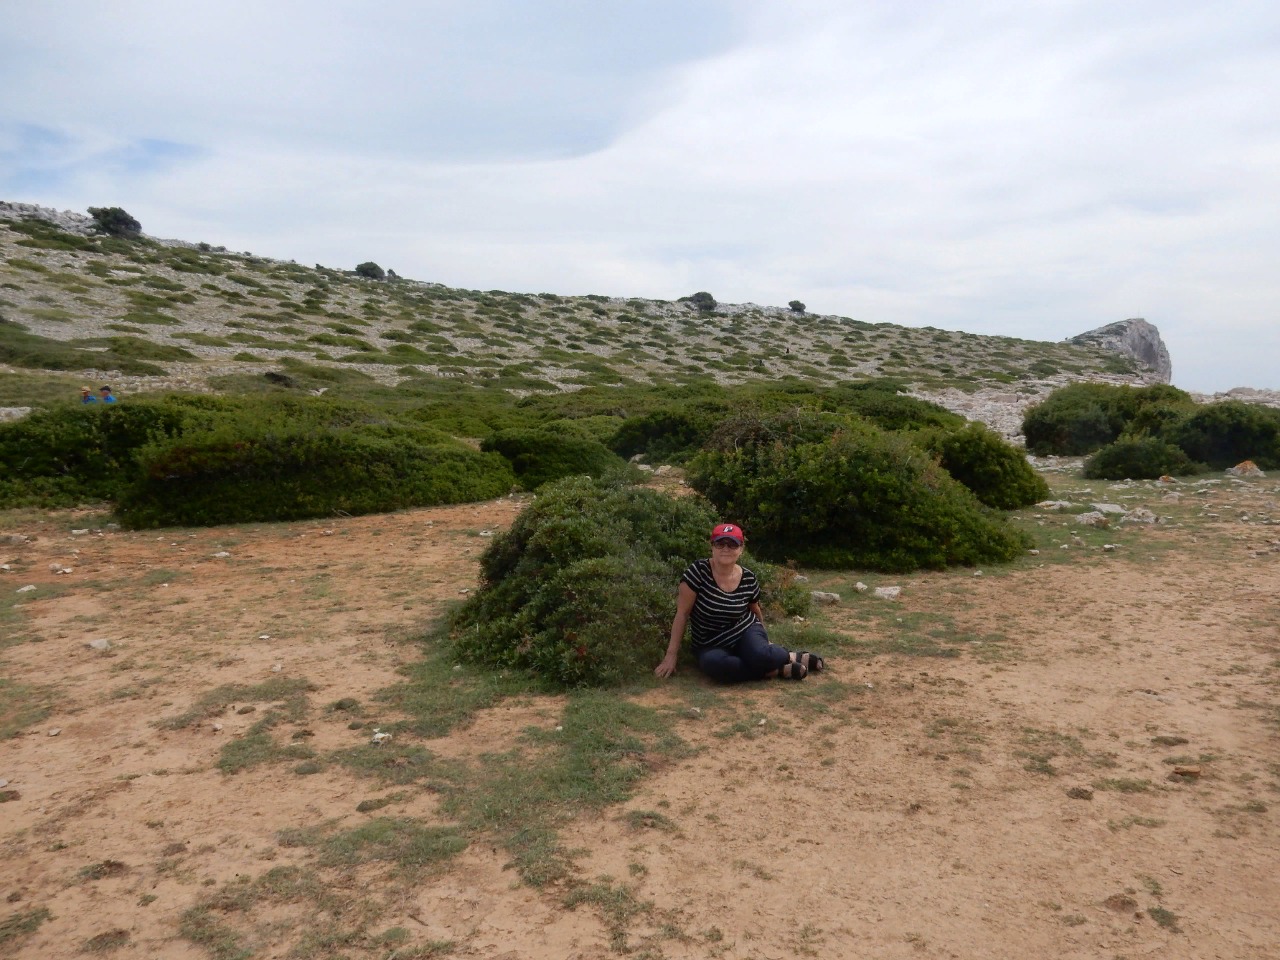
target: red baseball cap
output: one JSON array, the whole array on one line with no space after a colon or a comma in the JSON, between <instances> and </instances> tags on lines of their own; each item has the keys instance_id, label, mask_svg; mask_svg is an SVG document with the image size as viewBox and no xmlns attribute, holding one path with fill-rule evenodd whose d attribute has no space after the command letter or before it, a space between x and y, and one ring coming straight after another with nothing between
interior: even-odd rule
<instances>
[{"instance_id":1,"label":"red baseball cap","mask_svg":"<svg viewBox=\"0 0 1280 960\"><path fill-rule=\"evenodd\" d=\"M726 523L722 523L713 528L710 539L713 543L718 540L725 539L732 539L740 545L744 543L745 537L741 528L735 525Z\"/></svg>"}]
</instances>

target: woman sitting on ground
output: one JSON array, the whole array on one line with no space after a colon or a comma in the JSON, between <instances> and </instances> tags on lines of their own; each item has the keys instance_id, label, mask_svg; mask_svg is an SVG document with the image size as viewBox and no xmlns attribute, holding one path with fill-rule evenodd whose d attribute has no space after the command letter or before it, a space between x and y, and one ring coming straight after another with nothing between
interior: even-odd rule
<instances>
[{"instance_id":1,"label":"woman sitting on ground","mask_svg":"<svg viewBox=\"0 0 1280 960\"><path fill-rule=\"evenodd\" d=\"M746 541L740 526L721 523L711 533L712 557L693 562L681 576L676 615L672 624L667 654L655 670L657 677L668 678L676 671L678 654L687 623L692 627L692 647L700 671L714 679L729 682L761 679L774 676L796 680L804 679L809 672L820 672L826 667L823 658L812 653L790 651L769 641L764 627L758 580L753 573L737 564Z\"/></svg>"}]
</instances>

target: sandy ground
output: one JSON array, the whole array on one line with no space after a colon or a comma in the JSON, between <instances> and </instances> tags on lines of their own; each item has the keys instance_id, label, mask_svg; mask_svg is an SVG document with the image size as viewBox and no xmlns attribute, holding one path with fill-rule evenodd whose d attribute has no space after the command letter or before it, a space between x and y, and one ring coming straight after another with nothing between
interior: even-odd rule
<instances>
[{"instance_id":1,"label":"sandy ground","mask_svg":"<svg viewBox=\"0 0 1280 960\"><path fill-rule=\"evenodd\" d=\"M678 723L693 755L653 771L626 805L568 823L581 877L623 883L646 908L619 937L599 910L565 908L560 891L519 885L503 852L480 836L443 872L398 890L375 928L408 930L406 940L304 949L294 904L277 901L257 916L252 956L597 958L629 953L647 957L1280 958L1280 525L1279 483L1269 479L1169 492L1147 483L1110 494L1170 515L1170 523L1126 526L1113 552L1077 538L1064 520L1046 513L1043 558L1001 570L882 578L814 574L813 586L843 594L813 619L869 645L833 658L827 675L719 692L685 674L640 696L648 704L706 702ZM163 727L217 686L305 677L310 712L287 727L321 753L367 740L321 707L347 696L370 702L421 654L412 638L476 583L476 556L521 506L507 501L322 522L137 533L105 529L106 515L17 513L0 517L0 592L35 584L1 627L16 641L0 648L0 678L50 711L0 743L0 897L0 956L243 957L182 935L184 912L214 890L308 855L280 843L280 831L325 822L360 823L355 804L379 790L336 766L306 777L273 763L228 776L216 767L221 749L260 717L236 703L181 730ZM483 713L468 728L426 745L442 755L497 751L529 726L554 726L563 699L520 698ZM956 657L894 651L895 631L914 629L933 616L963 648ZM396 813L441 823L436 799L426 790L409 794ZM354 887L396 886L397 880L368 865L340 878ZM904 587L896 602L855 592L857 578ZM661 811L665 829L646 829L626 811Z\"/></svg>"}]
</instances>

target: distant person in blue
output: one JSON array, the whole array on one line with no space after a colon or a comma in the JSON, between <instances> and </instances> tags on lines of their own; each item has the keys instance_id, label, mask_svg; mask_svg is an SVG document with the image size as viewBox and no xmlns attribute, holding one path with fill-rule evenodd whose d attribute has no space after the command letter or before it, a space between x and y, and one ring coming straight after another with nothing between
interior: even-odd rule
<instances>
[{"instance_id":1,"label":"distant person in blue","mask_svg":"<svg viewBox=\"0 0 1280 960\"><path fill-rule=\"evenodd\" d=\"M746 539L740 527L722 522L711 533L712 557L693 561L682 576L666 656L654 671L660 679L674 675L686 624L691 627L693 652L700 670L713 679L730 683L774 677L802 681L810 672L820 672L826 667L823 657L807 652L792 652L769 641L763 622L759 585L754 573L738 564Z\"/></svg>"},{"instance_id":2,"label":"distant person in blue","mask_svg":"<svg viewBox=\"0 0 1280 960\"><path fill-rule=\"evenodd\" d=\"M92 394L90 386L82 386L81 391L81 404L93 404L97 403L97 397Z\"/></svg>"},{"instance_id":3,"label":"distant person in blue","mask_svg":"<svg viewBox=\"0 0 1280 960\"><path fill-rule=\"evenodd\" d=\"M116 398L113 394L110 386L105 385L100 388L101 402L105 404L113 404L117 402Z\"/></svg>"}]
</instances>

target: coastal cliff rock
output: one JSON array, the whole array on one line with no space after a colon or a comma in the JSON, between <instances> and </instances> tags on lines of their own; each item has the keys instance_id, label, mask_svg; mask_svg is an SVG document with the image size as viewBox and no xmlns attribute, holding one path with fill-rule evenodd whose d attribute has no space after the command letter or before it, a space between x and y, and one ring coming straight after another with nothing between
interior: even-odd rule
<instances>
[{"instance_id":1,"label":"coastal cliff rock","mask_svg":"<svg viewBox=\"0 0 1280 960\"><path fill-rule=\"evenodd\" d=\"M1067 342L1076 344L1098 346L1132 358L1152 372L1160 382L1167 383L1171 381L1171 363L1168 351L1155 326L1140 317L1112 323L1069 338Z\"/></svg>"}]
</instances>

